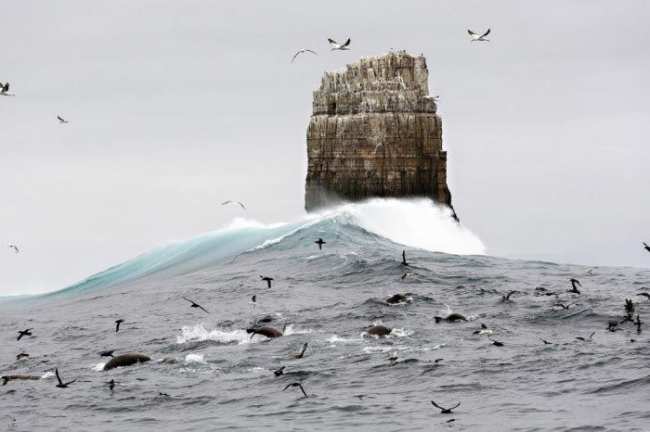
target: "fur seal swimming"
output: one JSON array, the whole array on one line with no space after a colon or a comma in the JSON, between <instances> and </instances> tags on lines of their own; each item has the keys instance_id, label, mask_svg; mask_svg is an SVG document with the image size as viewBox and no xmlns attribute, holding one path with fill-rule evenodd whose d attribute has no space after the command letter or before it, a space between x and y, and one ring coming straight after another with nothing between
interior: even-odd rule
<instances>
[{"instance_id":1,"label":"fur seal swimming","mask_svg":"<svg viewBox=\"0 0 650 432\"><path fill-rule=\"evenodd\" d=\"M283 336L283 331L281 331L269 326L264 326L260 327L255 327L246 329L247 333L251 334L251 339L257 334L265 336L268 338L274 338ZM282 330L286 330L286 326Z\"/></svg>"},{"instance_id":2,"label":"fur seal swimming","mask_svg":"<svg viewBox=\"0 0 650 432\"><path fill-rule=\"evenodd\" d=\"M452 313L446 317L435 316L434 318L436 323L438 323L443 320L450 322L463 321L467 321L466 317L461 314L457 313Z\"/></svg>"},{"instance_id":3,"label":"fur seal swimming","mask_svg":"<svg viewBox=\"0 0 650 432\"><path fill-rule=\"evenodd\" d=\"M386 299L385 302L389 304L394 304L405 303L409 300L408 299L405 294L400 294L398 293Z\"/></svg>"},{"instance_id":4,"label":"fur seal swimming","mask_svg":"<svg viewBox=\"0 0 650 432\"><path fill-rule=\"evenodd\" d=\"M39 380L40 378L39 376L31 375L5 375L1 377L3 386L7 384L9 381L16 380Z\"/></svg>"},{"instance_id":5,"label":"fur seal swimming","mask_svg":"<svg viewBox=\"0 0 650 432\"><path fill-rule=\"evenodd\" d=\"M144 354L138 353L126 353L112 358L109 362L106 363L103 369L105 371L115 368L120 367L128 366L149 361L152 359Z\"/></svg>"},{"instance_id":6,"label":"fur seal swimming","mask_svg":"<svg viewBox=\"0 0 650 432\"><path fill-rule=\"evenodd\" d=\"M384 337L389 335L392 331L392 329L382 325L373 325L366 330L366 333L370 336Z\"/></svg>"}]
</instances>

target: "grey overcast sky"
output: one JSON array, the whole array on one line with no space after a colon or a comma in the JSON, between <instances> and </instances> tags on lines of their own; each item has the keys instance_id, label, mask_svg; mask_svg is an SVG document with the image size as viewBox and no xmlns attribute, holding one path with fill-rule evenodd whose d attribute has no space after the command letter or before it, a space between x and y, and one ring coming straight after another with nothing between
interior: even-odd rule
<instances>
[{"instance_id":1,"label":"grey overcast sky","mask_svg":"<svg viewBox=\"0 0 650 432\"><path fill-rule=\"evenodd\" d=\"M0 98L0 242L20 244L24 252L16 256L8 248L0 249L0 295L56 290L165 242L217 229L239 213L215 204L228 198L246 201L254 218L267 223L295 219L303 212L303 192L306 169L305 133L311 111L311 96L325 70L339 69L363 56L382 54L393 48L427 56L432 94L440 94L444 144L449 153L450 185L461 220L484 241L491 255L601 265L650 266L650 255L641 249L641 240L650 241L650 108L650 3L646 0L468 1L338 1L316 2L132 0L92 1L84 0L4 2L0 35L0 82L10 81L15 98ZM469 43L466 28L492 29L490 44ZM352 37L352 51L330 53L325 39ZM319 51L319 56L305 56L289 64L293 51L304 46ZM63 127L56 120L59 113L71 122Z\"/></svg>"}]
</instances>

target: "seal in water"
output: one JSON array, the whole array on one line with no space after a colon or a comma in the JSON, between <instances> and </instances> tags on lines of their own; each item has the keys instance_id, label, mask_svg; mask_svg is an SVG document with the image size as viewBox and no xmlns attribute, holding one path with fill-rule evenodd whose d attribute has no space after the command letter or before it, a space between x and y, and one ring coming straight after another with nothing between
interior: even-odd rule
<instances>
[{"instance_id":1,"label":"seal in water","mask_svg":"<svg viewBox=\"0 0 650 432\"><path fill-rule=\"evenodd\" d=\"M461 321L467 321L467 319L462 315L458 313L452 313L446 317L435 316L434 318L436 323L438 323L443 320L450 322Z\"/></svg>"},{"instance_id":2,"label":"seal in water","mask_svg":"<svg viewBox=\"0 0 650 432\"><path fill-rule=\"evenodd\" d=\"M392 331L392 329L384 326L382 325L373 325L366 330L367 334L371 336L384 337L389 335Z\"/></svg>"},{"instance_id":3,"label":"seal in water","mask_svg":"<svg viewBox=\"0 0 650 432\"><path fill-rule=\"evenodd\" d=\"M256 334L259 334L267 337L268 338L274 338L283 336L283 331L281 331L269 326L264 326L260 327L257 327L245 329L247 333L251 334L250 338L252 339ZM286 328L286 324L283 329L284 331Z\"/></svg>"},{"instance_id":4,"label":"seal in water","mask_svg":"<svg viewBox=\"0 0 650 432\"><path fill-rule=\"evenodd\" d=\"M103 369L104 371L119 367L128 366L149 361L151 358L143 354L139 353L127 353L113 357L110 361L106 363Z\"/></svg>"},{"instance_id":5,"label":"seal in water","mask_svg":"<svg viewBox=\"0 0 650 432\"><path fill-rule=\"evenodd\" d=\"M386 303L391 304L407 303L408 299L405 294L400 294L398 293L386 299Z\"/></svg>"},{"instance_id":6,"label":"seal in water","mask_svg":"<svg viewBox=\"0 0 650 432\"><path fill-rule=\"evenodd\" d=\"M3 386L7 384L9 381L16 380L39 380L40 378L39 376L29 375L5 375L1 377Z\"/></svg>"}]
</instances>

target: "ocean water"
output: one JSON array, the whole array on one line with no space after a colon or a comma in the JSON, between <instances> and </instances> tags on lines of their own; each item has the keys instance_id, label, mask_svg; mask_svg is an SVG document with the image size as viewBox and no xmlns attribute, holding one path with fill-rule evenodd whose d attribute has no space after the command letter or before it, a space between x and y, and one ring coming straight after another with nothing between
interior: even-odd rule
<instances>
[{"instance_id":1,"label":"ocean water","mask_svg":"<svg viewBox=\"0 0 650 432\"><path fill-rule=\"evenodd\" d=\"M650 321L650 303L635 293L650 289L649 269L589 267L542 262L510 260L488 256L484 244L470 231L455 224L448 213L423 201L374 200L368 203L348 205L286 224L266 225L241 218L225 228L187 241L165 245L55 293L0 303L0 375L37 374L39 381L11 381L0 387L0 430L21 431L251 431L360 431L650 431L650 327L620 324L621 331L608 332L607 321L623 318L625 298L632 298L642 321ZM110 348L118 353L141 352L153 358L149 363L102 372L106 359L97 354ZM266 324L286 331L282 337L270 339L245 332L261 319L271 320ZM393 329L387 338L367 337L366 328L380 323ZM435 323L434 317L453 312L463 314L468 321ZM57 389L53 369L58 368L65 380L78 380L66 389ZM408 302L390 306L384 300L395 293L405 294ZM572 276L582 281L581 295L567 293ZM429 401L448 406L462 403L452 414L442 414ZM16 330L33 327L33 336L16 341ZM305 342L309 344L303 359L290 358ZM190 307L183 295L203 305L209 313ZM267 275L275 279L271 290L258 276ZM298 388L285 386L299 381L310 397L304 397ZM322 251L313 243L319 236L327 242ZM506 303L501 296L512 290L519 291ZM120 317L125 320L117 334L113 322ZM411 265L400 265L403 248ZM483 323L492 334L475 334ZM19 360L14 357L23 350L31 357ZM112 392L105 383L113 378L117 384ZM553 305L558 302L571 305L567 310ZM285 365L282 377L272 372Z\"/></svg>"}]
</instances>

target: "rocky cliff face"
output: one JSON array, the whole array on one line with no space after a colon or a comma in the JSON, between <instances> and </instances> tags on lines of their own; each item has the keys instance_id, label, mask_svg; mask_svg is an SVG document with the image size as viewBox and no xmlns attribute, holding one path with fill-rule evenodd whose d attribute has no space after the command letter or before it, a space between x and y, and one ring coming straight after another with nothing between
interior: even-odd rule
<instances>
[{"instance_id":1,"label":"rocky cliff face","mask_svg":"<svg viewBox=\"0 0 650 432\"><path fill-rule=\"evenodd\" d=\"M442 150L442 132L441 119L436 113L436 102L429 96L427 64L423 56L415 57L403 52L365 59L346 67L346 71L324 74L320 88L313 93L313 112L307 132L308 170L306 182L305 208L310 211L339 200L357 201L373 197L426 197L451 206L451 196L446 183L446 152Z\"/></svg>"}]
</instances>

